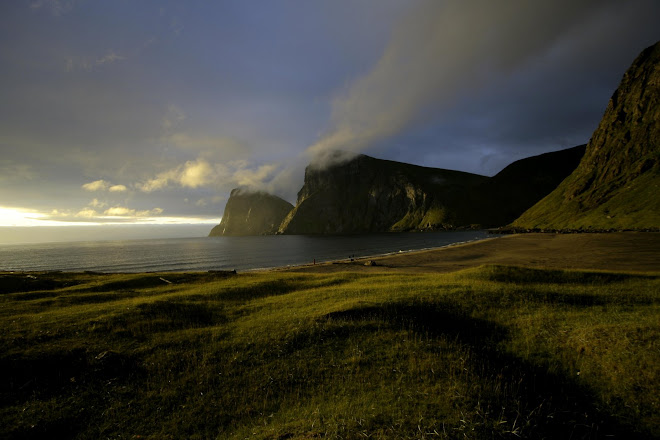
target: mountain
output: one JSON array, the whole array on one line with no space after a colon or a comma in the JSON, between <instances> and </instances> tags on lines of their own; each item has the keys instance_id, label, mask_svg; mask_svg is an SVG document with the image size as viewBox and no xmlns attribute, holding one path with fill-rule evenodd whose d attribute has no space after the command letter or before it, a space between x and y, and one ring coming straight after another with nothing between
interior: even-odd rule
<instances>
[{"instance_id":1,"label":"mountain","mask_svg":"<svg viewBox=\"0 0 660 440\"><path fill-rule=\"evenodd\" d=\"M293 205L278 197L264 192L237 188L232 190L220 223L211 230L209 236L267 235L275 233L285 216L293 209Z\"/></svg>"},{"instance_id":2,"label":"mountain","mask_svg":"<svg viewBox=\"0 0 660 440\"><path fill-rule=\"evenodd\" d=\"M374 158L364 155L357 155L349 159L323 166L311 164L306 168L304 184L298 195L296 207L287 216L279 229L279 233L290 234L324 234L357 233L404 230L426 228L452 227L461 223L460 207L461 203L460 195L466 188L485 181L487 177L463 172L430 168Z\"/></svg>"},{"instance_id":3,"label":"mountain","mask_svg":"<svg viewBox=\"0 0 660 440\"><path fill-rule=\"evenodd\" d=\"M550 194L527 211L512 224L512 228L531 229L631 229L641 230L660 228L660 41L641 53L626 72L619 86L610 100L602 120L587 145L585 154L575 171L568 177Z\"/></svg>"},{"instance_id":4,"label":"mountain","mask_svg":"<svg viewBox=\"0 0 660 440\"><path fill-rule=\"evenodd\" d=\"M493 177L471 189L466 196L466 209L469 213L469 219L471 224L480 224L484 227L496 227L506 225L513 221L529 208L551 192L568 176L575 170L585 152L586 144L575 147L521 159L509 165Z\"/></svg>"},{"instance_id":5,"label":"mountain","mask_svg":"<svg viewBox=\"0 0 660 440\"><path fill-rule=\"evenodd\" d=\"M506 225L550 192L576 168L586 149L582 146L523 159L512 163L492 178L464 172L425 167L359 155L350 156L341 152L330 153L328 162L323 166L313 162L306 168L304 184L298 194L296 208L278 197L261 192L251 192L235 189L228 200L221 223L212 230L210 235L321 234L362 233L429 229L480 228Z\"/></svg>"},{"instance_id":6,"label":"mountain","mask_svg":"<svg viewBox=\"0 0 660 440\"><path fill-rule=\"evenodd\" d=\"M312 164L306 168L304 185L298 194L297 206L289 213L280 227L279 234L326 234L482 227L505 226L550 192L575 169L586 148L582 146L523 159L513 163L492 178L458 171L430 168L358 155L324 167Z\"/></svg>"}]
</instances>

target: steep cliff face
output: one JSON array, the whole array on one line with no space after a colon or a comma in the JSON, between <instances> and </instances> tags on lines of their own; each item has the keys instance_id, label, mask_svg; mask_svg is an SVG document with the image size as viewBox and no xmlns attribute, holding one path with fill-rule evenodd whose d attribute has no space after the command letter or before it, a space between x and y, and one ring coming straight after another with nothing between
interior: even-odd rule
<instances>
[{"instance_id":1,"label":"steep cliff face","mask_svg":"<svg viewBox=\"0 0 660 440\"><path fill-rule=\"evenodd\" d=\"M358 155L349 160L324 167L313 165L306 167L304 184L298 195L297 205L286 217L279 229L280 234L326 234L374 232L434 227L454 227L463 221L460 196L462 191L487 179L486 177L457 171L429 168L373 158L365 155Z\"/></svg>"},{"instance_id":2,"label":"steep cliff face","mask_svg":"<svg viewBox=\"0 0 660 440\"><path fill-rule=\"evenodd\" d=\"M238 188L231 191L230 197L226 204L223 216L219 225L215 226L208 236L268 235L276 233L278 227L287 214L293 209L293 205L278 197L264 192L253 192Z\"/></svg>"},{"instance_id":3,"label":"steep cliff face","mask_svg":"<svg viewBox=\"0 0 660 440\"><path fill-rule=\"evenodd\" d=\"M513 223L513 227L552 229L653 229L660 228L660 134L660 41L641 53L625 74L618 88L610 100L604 115L587 146L585 154L577 169L554 191L526 212Z\"/></svg>"}]
</instances>

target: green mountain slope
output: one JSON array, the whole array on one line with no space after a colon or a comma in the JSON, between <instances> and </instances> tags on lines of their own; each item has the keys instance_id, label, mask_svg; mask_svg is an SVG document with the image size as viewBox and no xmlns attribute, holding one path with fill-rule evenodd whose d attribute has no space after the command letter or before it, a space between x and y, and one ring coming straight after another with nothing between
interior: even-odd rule
<instances>
[{"instance_id":1,"label":"green mountain slope","mask_svg":"<svg viewBox=\"0 0 660 440\"><path fill-rule=\"evenodd\" d=\"M262 192L255 192L238 188L231 191L230 197L226 205L221 222L211 230L209 236L266 235L275 233L280 223L293 207L292 205L279 197Z\"/></svg>"},{"instance_id":2,"label":"green mountain slope","mask_svg":"<svg viewBox=\"0 0 660 440\"><path fill-rule=\"evenodd\" d=\"M527 211L511 225L515 228L534 229L660 229L660 42L643 51L624 75L620 85L610 100L602 120L588 144L585 155L576 170L554 191Z\"/></svg>"}]
</instances>

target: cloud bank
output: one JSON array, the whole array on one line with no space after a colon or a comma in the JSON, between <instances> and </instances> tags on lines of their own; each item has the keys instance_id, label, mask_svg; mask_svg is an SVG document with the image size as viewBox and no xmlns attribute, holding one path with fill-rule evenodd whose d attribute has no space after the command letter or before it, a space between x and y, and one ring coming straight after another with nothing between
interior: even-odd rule
<instances>
[{"instance_id":1,"label":"cloud bank","mask_svg":"<svg viewBox=\"0 0 660 440\"><path fill-rule=\"evenodd\" d=\"M82 185L82 188L87 191L94 192L107 191L117 193L125 192L129 190L125 185L119 184L113 184L105 180L102 179L91 182Z\"/></svg>"},{"instance_id":2,"label":"cloud bank","mask_svg":"<svg viewBox=\"0 0 660 440\"><path fill-rule=\"evenodd\" d=\"M188 161L172 169L157 174L157 176L144 182L138 183L135 186L142 191L148 193L170 187L197 188L203 187L230 188L234 186L240 186L263 190L281 168L280 164L274 163L256 165L246 160L235 160L224 163L212 163L203 158L192 161Z\"/></svg>"},{"instance_id":3,"label":"cloud bank","mask_svg":"<svg viewBox=\"0 0 660 440\"><path fill-rule=\"evenodd\" d=\"M611 5L611 1L572 1L532 2L525 0L492 1L488 0L461 1L457 0L444 1L424 0L411 10L395 29L391 39L379 61L369 72L356 80L333 100L330 130L306 151L310 156L323 159L334 150L362 151L375 143L396 135L424 118L424 113L433 108L435 113L449 110L460 96L477 93L495 77L513 72L517 68L549 51L562 35L578 26L596 12Z\"/></svg>"}]
</instances>

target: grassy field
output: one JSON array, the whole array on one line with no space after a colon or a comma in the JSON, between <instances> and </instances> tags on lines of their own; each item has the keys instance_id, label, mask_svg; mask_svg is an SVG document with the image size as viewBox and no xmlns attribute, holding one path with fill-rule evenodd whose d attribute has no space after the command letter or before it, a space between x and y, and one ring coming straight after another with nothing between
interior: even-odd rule
<instances>
[{"instance_id":1,"label":"grassy field","mask_svg":"<svg viewBox=\"0 0 660 440\"><path fill-rule=\"evenodd\" d=\"M0 372L0 438L236 438L277 439L310 438L611 438L651 438L660 436L660 274L549 270L489 265L446 274L356 273L305 274L274 272L224 276L217 274L0 274Z\"/></svg>"}]
</instances>

